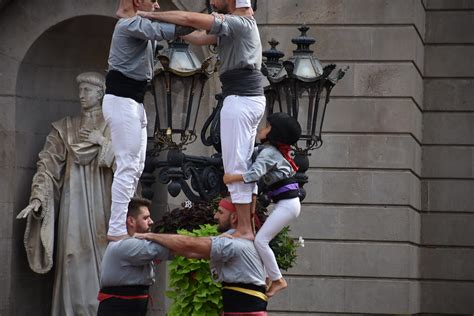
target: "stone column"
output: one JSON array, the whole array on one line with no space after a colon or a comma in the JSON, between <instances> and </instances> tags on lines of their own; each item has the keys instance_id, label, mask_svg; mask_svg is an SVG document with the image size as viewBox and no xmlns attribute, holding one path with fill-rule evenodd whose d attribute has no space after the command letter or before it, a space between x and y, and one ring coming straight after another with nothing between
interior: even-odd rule
<instances>
[{"instance_id":1,"label":"stone column","mask_svg":"<svg viewBox=\"0 0 474 316\"><path fill-rule=\"evenodd\" d=\"M423 122L424 124L422 148L423 165L422 170L422 224L421 237L422 245L420 263L422 284L421 307L422 311L428 313L456 313L471 314L474 310L473 295L474 283L465 281L474 279L474 174L473 170L474 162L474 33L474 2L467 1L427 0L425 3L426 9L425 68Z\"/></svg>"}]
</instances>

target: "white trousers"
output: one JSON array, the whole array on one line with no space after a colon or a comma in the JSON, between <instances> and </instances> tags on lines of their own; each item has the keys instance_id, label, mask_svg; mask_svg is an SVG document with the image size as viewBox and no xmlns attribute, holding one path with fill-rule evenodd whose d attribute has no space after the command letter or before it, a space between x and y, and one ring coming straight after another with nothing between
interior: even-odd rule
<instances>
[{"instance_id":1,"label":"white trousers","mask_svg":"<svg viewBox=\"0 0 474 316\"><path fill-rule=\"evenodd\" d=\"M251 159L255 143L258 125L264 114L266 100L264 96L256 96L252 97L231 95L226 97L220 115L220 125L222 154L224 169L225 173L238 174L242 174L248 171L251 164ZM251 203L252 197L252 193L257 193L257 187L255 183L246 184L242 182L238 182L227 185L233 203L244 204Z\"/></svg>"},{"instance_id":2,"label":"white trousers","mask_svg":"<svg viewBox=\"0 0 474 316\"><path fill-rule=\"evenodd\" d=\"M136 190L138 182L143 170L146 156L147 134L146 128L147 124L147 119L143 104L139 103L132 99L106 94L103 100L103 114L111 132L111 140L115 158L116 166L112 186L112 191L111 216L109 221L108 236L119 236L127 234L126 223L126 216L128 209L128 205Z\"/></svg>"},{"instance_id":3,"label":"white trousers","mask_svg":"<svg viewBox=\"0 0 474 316\"><path fill-rule=\"evenodd\" d=\"M274 209L256 235L254 243L257 250L261 258L267 272L268 277L273 281L279 280L282 276L280 271L274 254L268 243L285 227L288 225L299 216L301 208L299 197L294 197L296 198L282 200L278 201L275 205Z\"/></svg>"}]
</instances>

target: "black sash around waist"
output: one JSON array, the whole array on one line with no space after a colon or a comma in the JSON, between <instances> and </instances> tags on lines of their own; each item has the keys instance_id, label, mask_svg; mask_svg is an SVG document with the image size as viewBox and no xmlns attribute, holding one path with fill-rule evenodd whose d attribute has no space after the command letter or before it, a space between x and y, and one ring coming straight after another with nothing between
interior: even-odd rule
<instances>
[{"instance_id":1,"label":"black sash around waist","mask_svg":"<svg viewBox=\"0 0 474 316\"><path fill-rule=\"evenodd\" d=\"M261 299L255 296L232 290L224 288L223 287L222 292L224 312L253 312L266 311L267 305L267 301ZM235 287L247 289L260 292L264 294L266 291L265 286L258 286L253 284L233 283L221 283L225 287Z\"/></svg>"},{"instance_id":2,"label":"black sash around waist","mask_svg":"<svg viewBox=\"0 0 474 316\"><path fill-rule=\"evenodd\" d=\"M100 292L106 294L122 296L136 296L145 295L149 293L149 286L143 285L131 285L127 286L117 286L105 287L101 288Z\"/></svg>"},{"instance_id":3,"label":"black sash around waist","mask_svg":"<svg viewBox=\"0 0 474 316\"><path fill-rule=\"evenodd\" d=\"M230 70L220 75L220 79L222 84L222 93L224 97L231 95L244 96L264 96L263 76L260 70L252 69L233 69L235 70Z\"/></svg>"},{"instance_id":4,"label":"black sash around waist","mask_svg":"<svg viewBox=\"0 0 474 316\"><path fill-rule=\"evenodd\" d=\"M277 182L272 185L265 190L265 192L270 199L275 203L281 200L287 199L291 199L296 197L300 197L300 192L298 184L294 178L288 178Z\"/></svg>"},{"instance_id":5,"label":"black sash around waist","mask_svg":"<svg viewBox=\"0 0 474 316\"><path fill-rule=\"evenodd\" d=\"M109 94L121 97L130 98L134 100L139 103L143 103L146 90L147 82L146 80L142 81L135 80L124 75L120 72L115 70L110 70L106 76L106 94Z\"/></svg>"}]
</instances>

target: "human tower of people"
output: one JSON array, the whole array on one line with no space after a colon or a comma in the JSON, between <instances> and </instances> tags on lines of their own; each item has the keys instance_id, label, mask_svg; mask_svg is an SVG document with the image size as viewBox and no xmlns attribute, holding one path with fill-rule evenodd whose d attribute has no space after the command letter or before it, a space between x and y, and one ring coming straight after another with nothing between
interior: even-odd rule
<instances>
[{"instance_id":1,"label":"human tower of people","mask_svg":"<svg viewBox=\"0 0 474 316\"><path fill-rule=\"evenodd\" d=\"M266 315L267 300L287 286L268 242L300 214L299 188L293 177L297 169L290 154L292 145L296 143L301 134L301 128L296 120L283 112L269 115L265 126L257 132L262 145L254 147L258 126L264 114L265 104L261 67L262 49L259 33L250 0L210 0L215 12L211 14L179 11L158 12L159 3L152 0L119 0L118 19L112 38L106 82L106 93L103 100L103 114L111 132L111 139L116 161L112 190L111 216L107 235L109 242L103 258L101 270L98 315L146 315L149 296L148 288L154 281L154 259L166 260L170 255L181 255L191 258L209 258L213 277L223 284L222 290L224 310L223 315ZM147 120L143 102L146 86L153 74L153 41L172 40L178 37L197 45L216 45L221 62L219 71L224 102L221 114L221 132L222 154L225 173L224 177L230 196L222 199L215 215L219 231L226 234L216 237L192 237L179 235L151 233L150 201L133 197L144 166L147 135L146 130ZM257 181L261 181L275 204L273 211L255 236L251 213L257 191Z\"/></svg>"}]
</instances>

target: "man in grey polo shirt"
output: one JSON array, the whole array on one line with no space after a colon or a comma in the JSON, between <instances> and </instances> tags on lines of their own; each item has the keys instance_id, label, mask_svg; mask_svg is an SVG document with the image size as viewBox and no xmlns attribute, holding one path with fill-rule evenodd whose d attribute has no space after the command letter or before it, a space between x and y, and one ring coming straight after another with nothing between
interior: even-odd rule
<instances>
[{"instance_id":1,"label":"man in grey polo shirt","mask_svg":"<svg viewBox=\"0 0 474 316\"><path fill-rule=\"evenodd\" d=\"M174 11L160 12L137 12L141 16L152 19L184 26L190 26L200 30L183 37L187 41L197 45L207 45L216 44L221 64L219 70L222 87L222 92L225 98L220 117L221 123L221 134L222 155L225 173L231 173L242 174L247 172L251 164L251 160L258 125L263 115L265 107L265 100L263 86L263 76L260 71L262 60L262 48L257 23L253 16L250 0L210 0L211 5L217 13L211 15L193 12ZM253 193L257 190L255 183L236 182L227 185L233 202L236 206L239 220L235 236L254 240L254 234L252 229L250 212Z\"/></svg>"},{"instance_id":2,"label":"man in grey polo shirt","mask_svg":"<svg viewBox=\"0 0 474 316\"><path fill-rule=\"evenodd\" d=\"M148 288L155 282L154 266L156 260L166 260L169 255L169 250L156 243L131 237L136 233L148 233L153 222L150 216L149 208L151 204L149 200L138 198L132 198L129 204L126 223L129 237L121 240L109 242L102 260L100 280L101 289L98 298L100 302L97 316L145 316L147 311L148 295Z\"/></svg>"},{"instance_id":3,"label":"man in grey polo shirt","mask_svg":"<svg viewBox=\"0 0 474 316\"><path fill-rule=\"evenodd\" d=\"M137 235L138 238L143 238L158 243L171 250L174 254L197 259L210 259L210 267L213 278L223 284L222 290L224 310L224 316L228 313L239 313L238 315L247 315L262 316L267 315L266 310L267 303L264 266L252 241L247 239L237 238L230 238L222 236L216 237L193 237L180 235L147 233ZM222 199L214 218L218 221L218 231L231 233L237 222L236 207L227 199Z\"/></svg>"},{"instance_id":4,"label":"man in grey polo shirt","mask_svg":"<svg viewBox=\"0 0 474 316\"><path fill-rule=\"evenodd\" d=\"M152 79L153 71L153 47L155 41L171 40L178 36L187 34L194 29L187 27L180 27L170 24L153 22L136 15L137 10L152 11L160 7L155 0L121 0L117 14L119 18L113 33L108 61L108 72L106 78L106 91L103 100L103 114L111 132L111 138L116 164L112 186L112 194L111 213L107 235L109 240L116 240L127 236L127 230L125 225L128 203L133 195L144 167L147 138L146 126L147 120L143 104L147 82Z\"/></svg>"}]
</instances>

